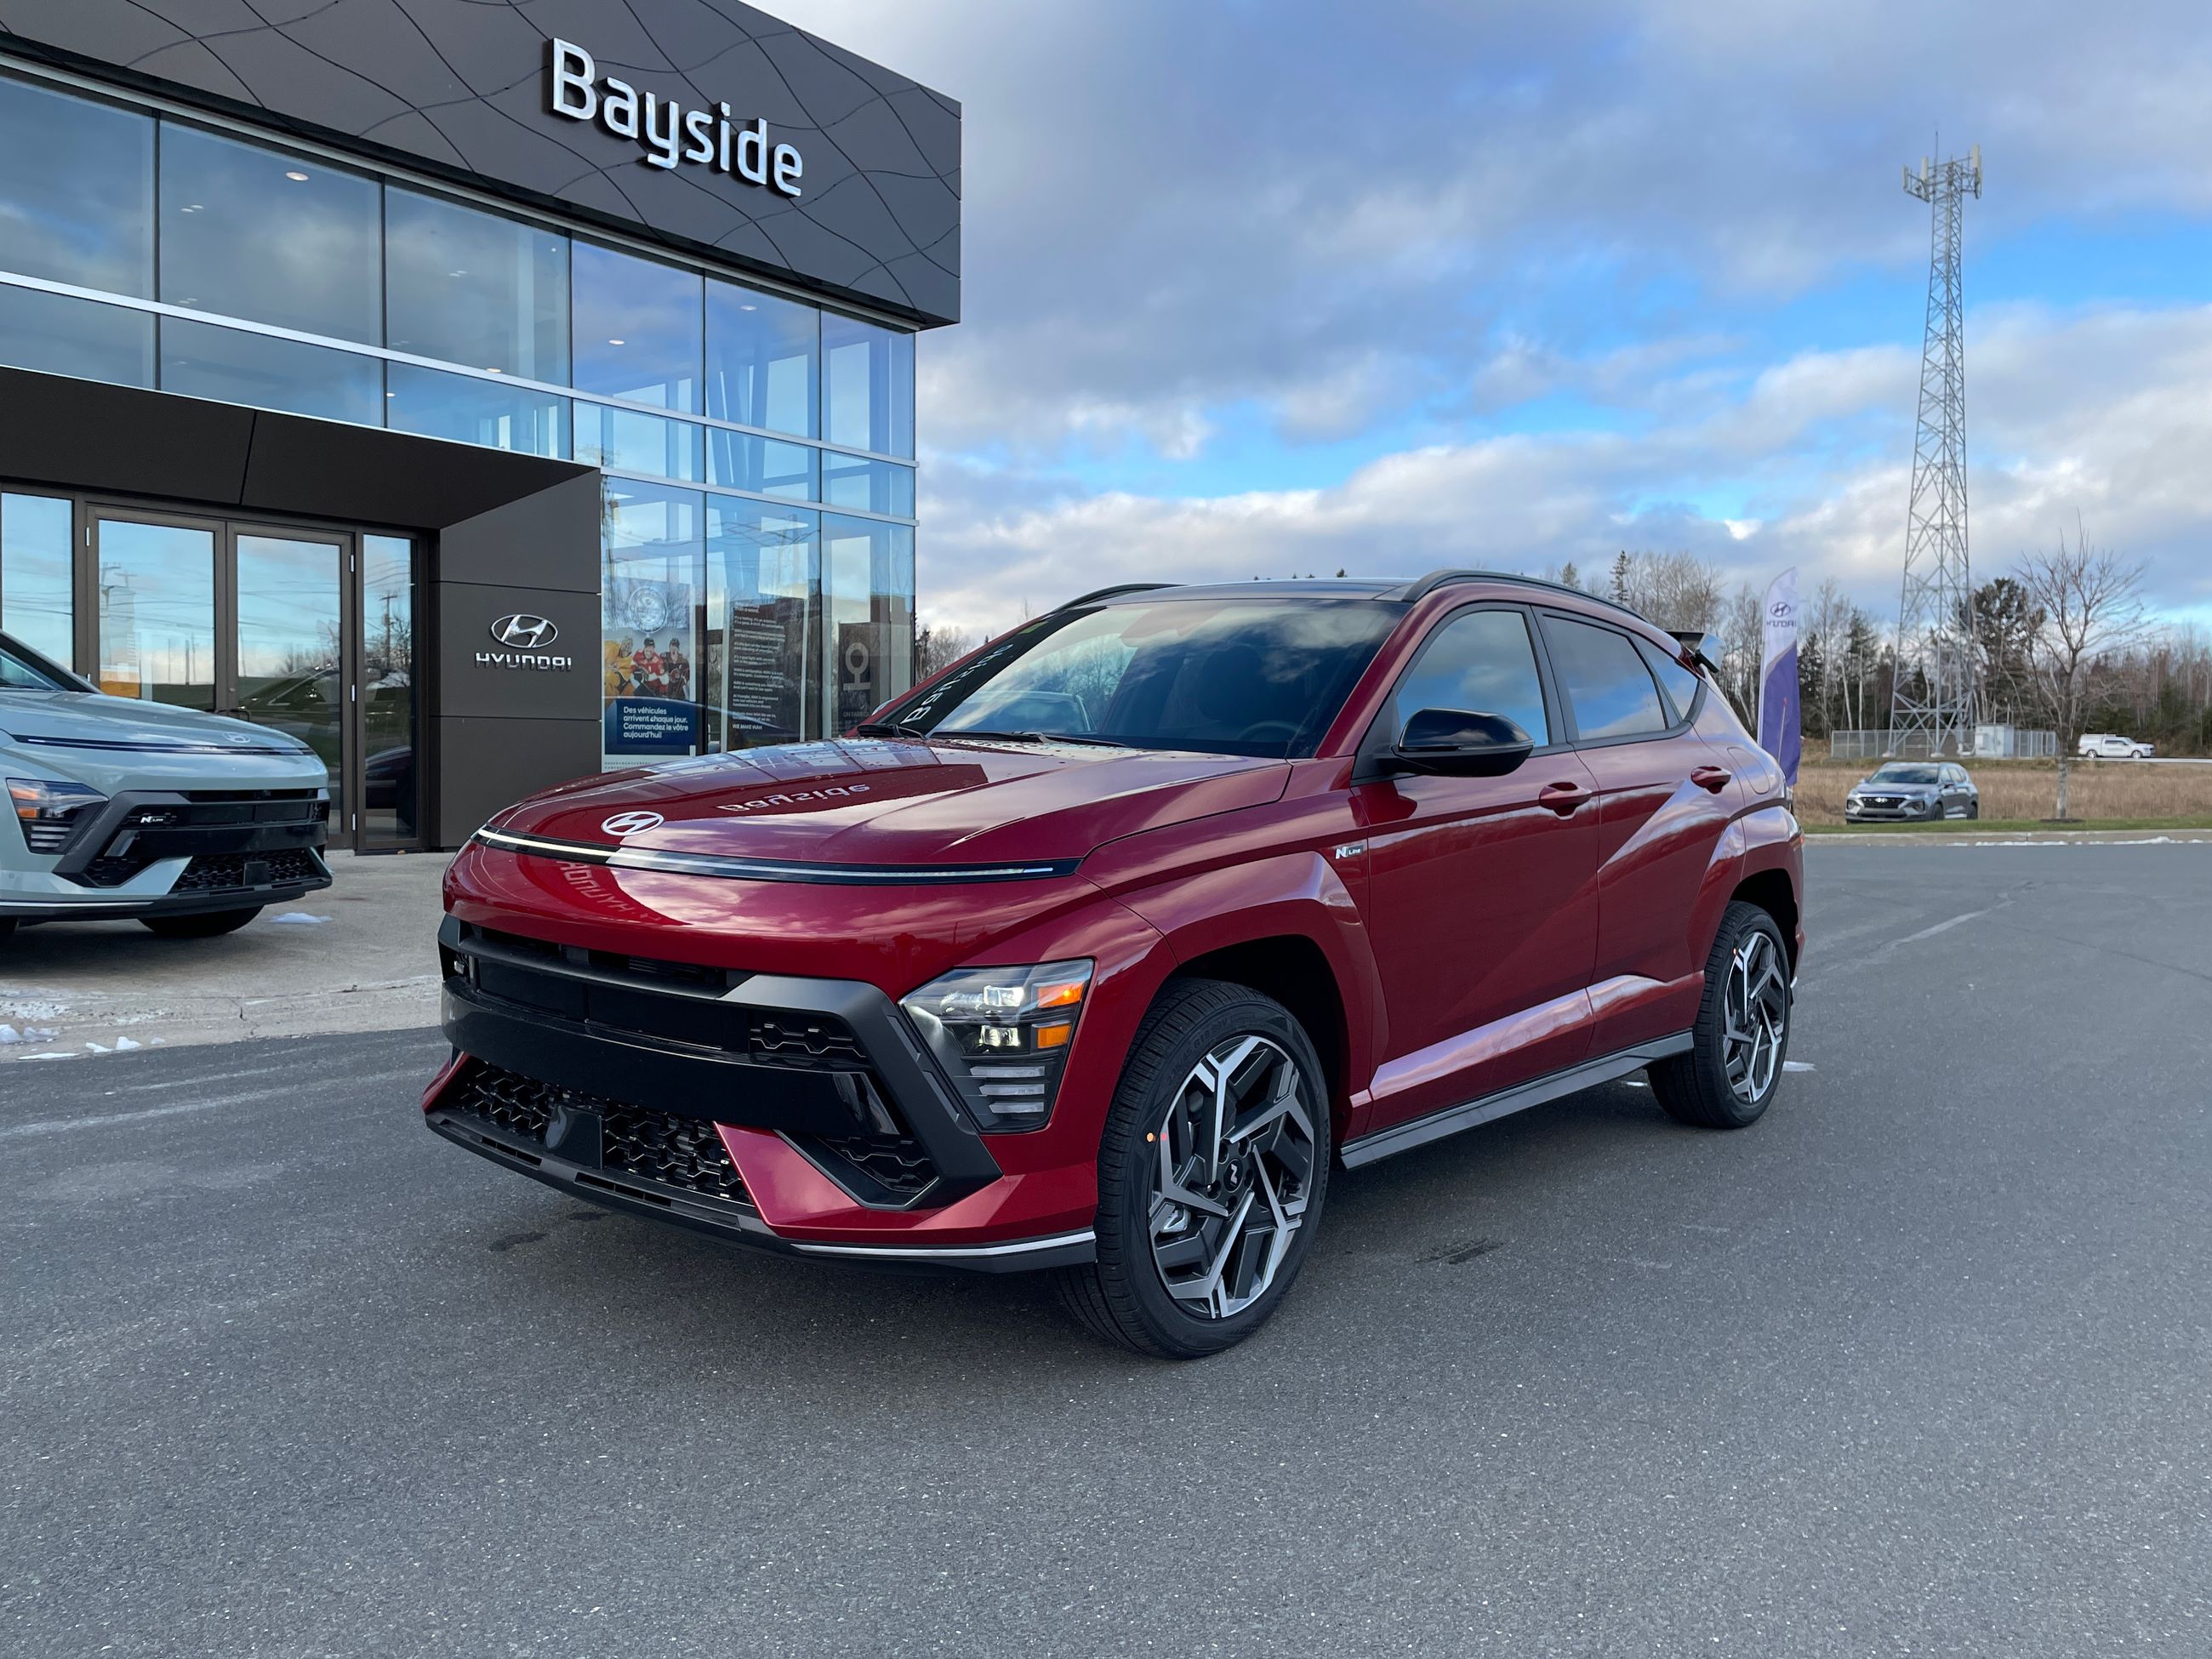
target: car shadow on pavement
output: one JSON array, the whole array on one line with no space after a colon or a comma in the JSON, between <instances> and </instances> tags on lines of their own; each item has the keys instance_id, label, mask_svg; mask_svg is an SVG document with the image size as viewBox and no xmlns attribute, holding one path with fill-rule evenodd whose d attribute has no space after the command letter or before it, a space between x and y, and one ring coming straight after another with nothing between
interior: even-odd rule
<instances>
[{"instance_id":1,"label":"car shadow on pavement","mask_svg":"<svg viewBox=\"0 0 2212 1659\"><path fill-rule=\"evenodd\" d=\"M1001 1401L1007 1389L1044 1388L1102 1372L1172 1373L1179 1368L1103 1345L1063 1310L1048 1275L893 1271L771 1255L605 1210L548 1191L502 1189L507 1200L453 1217L432 1243L442 1258L445 1291L539 1331L558 1328L575 1363L605 1387L660 1389L671 1376L716 1380L726 1405L754 1407L784 1391L854 1384ZM1614 1084L1544 1106L1358 1172L1334 1172L1325 1229L1284 1312L1253 1342L1206 1364L1231 1370L1334 1346L1339 1313L1372 1275L1372 1260L1471 1261L1498 1248L1512 1224L1499 1218L1586 1180L1592 1167L1637 1158L1646 1143L1682 1135L1641 1090Z\"/></svg>"}]
</instances>

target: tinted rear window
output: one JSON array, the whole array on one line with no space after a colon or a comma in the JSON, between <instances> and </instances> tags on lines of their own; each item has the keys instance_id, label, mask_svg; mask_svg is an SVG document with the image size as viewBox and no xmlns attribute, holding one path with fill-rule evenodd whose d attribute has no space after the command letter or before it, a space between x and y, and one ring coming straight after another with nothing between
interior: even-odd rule
<instances>
[{"instance_id":1,"label":"tinted rear window","mask_svg":"<svg viewBox=\"0 0 2212 1659\"><path fill-rule=\"evenodd\" d=\"M1607 629L1549 615L1543 623L1556 678L1573 713L1577 736L1586 740L1651 734L1663 731L1672 723L1662 703L1656 684L1634 644L1626 635Z\"/></svg>"}]
</instances>

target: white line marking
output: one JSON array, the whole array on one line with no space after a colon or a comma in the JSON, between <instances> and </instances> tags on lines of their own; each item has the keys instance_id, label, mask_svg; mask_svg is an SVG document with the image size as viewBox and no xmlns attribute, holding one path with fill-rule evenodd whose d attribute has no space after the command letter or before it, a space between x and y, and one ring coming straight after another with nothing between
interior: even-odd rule
<instances>
[{"instance_id":1,"label":"white line marking","mask_svg":"<svg viewBox=\"0 0 2212 1659\"><path fill-rule=\"evenodd\" d=\"M285 1096L297 1096L306 1102L309 1091L289 1084L281 1087L237 1093L210 1099L85 1117L40 1120L0 1127L0 1141L75 1130L118 1126L216 1109ZM412 1078L427 1082L429 1073L413 1067L405 1070L362 1075L347 1079L353 1084L373 1084Z\"/></svg>"},{"instance_id":2,"label":"white line marking","mask_svg":"<svg viewBox=\"0 0 2212 1659\"><path fill-rule=\"evenodd\" d=\"M1987 915L1998 907L1993 906L1956 916L1895 940L1894 945L1899 945L1917 942L1939 935L1964 923Z\"/></svg>"}]
</instances>

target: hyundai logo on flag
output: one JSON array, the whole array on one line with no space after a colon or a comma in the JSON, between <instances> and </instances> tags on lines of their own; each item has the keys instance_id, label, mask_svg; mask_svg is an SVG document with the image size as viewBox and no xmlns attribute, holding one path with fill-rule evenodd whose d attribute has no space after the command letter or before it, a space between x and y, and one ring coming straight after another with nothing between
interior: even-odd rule
<instances>
[{"instance_id":1,"label":"hyundai logo on flag","mask_svg":"<svg viewBox=\"0 0 2212 1659\"><path fill-rule=\"evenodd\" d=\"M619 838L624 838L647 831L660 825L664 821L662 815L647 811L631 811L616 814L603 822L601 826L603 832Z\"/></svg>"},{"instance_id":2,"label":"hyundai logo on flag","mask_svg":"<svg viewBox=\"0 0 2212 1659\"><path fill-rule=\"evenodd\" d=\"M535 650L553 641L559 633L556 625L545 617L527 613L516 613L499 617L489 626L490 635L500 644L518 648Z\"/></svg>"}]
</instances>

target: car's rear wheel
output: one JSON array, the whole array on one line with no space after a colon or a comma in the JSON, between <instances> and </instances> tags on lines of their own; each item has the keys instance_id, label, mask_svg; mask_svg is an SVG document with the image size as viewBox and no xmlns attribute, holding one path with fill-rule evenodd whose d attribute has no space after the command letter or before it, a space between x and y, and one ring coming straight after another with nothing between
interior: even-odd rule
<instances>
[{"instance_id":1,"label":"car's rear wheel","mask_svg":"<svg viewBox=\"0 0 2212 1659\"><path fill-rule=\"evenodd\" d=\"M1319 1061L1306 1031L1281 1004L1242 986L1201 979L1173 982L1146 1016L1127 1061L1101 1145L1096 1261L1061 1275L1067 1305L1097 1334L1158 1358L1191 1358L1218 1352L1248 1337L1272 1316L1297 1276L1321 1215L1330 1162L1328 1103Z\"/></svg>"},{"instance_id":2,"label":"car's rear wheel","mask_svg":"<svg viewBox=\"0 0 2212 1659\"><path fill-rule=\"evenodd\" d=\"M1677 1121L1701 1127L1736 1129L1755 1121L1771 1104L1784 1073L1791 1012L1787 948L1779 927L1766 910L1740 900L1728 906L1705 968L1705 986L1690 1050L1649 1067L1653 1092L1664 1109Z\"/></svg>"},{"instance_id":3,"label":"car's rear wheel","mask_svg":"<svg viewBox=\"0 0 2212 1659\"><path fill-rule=\"evenodd\" d=\"M166 938L196 939L218 936L240 929L258 915L263 907L257 906L242 908L164 916L159 915L139 918L142 925L158 936Z\"/></svg>"}]
</instances>

